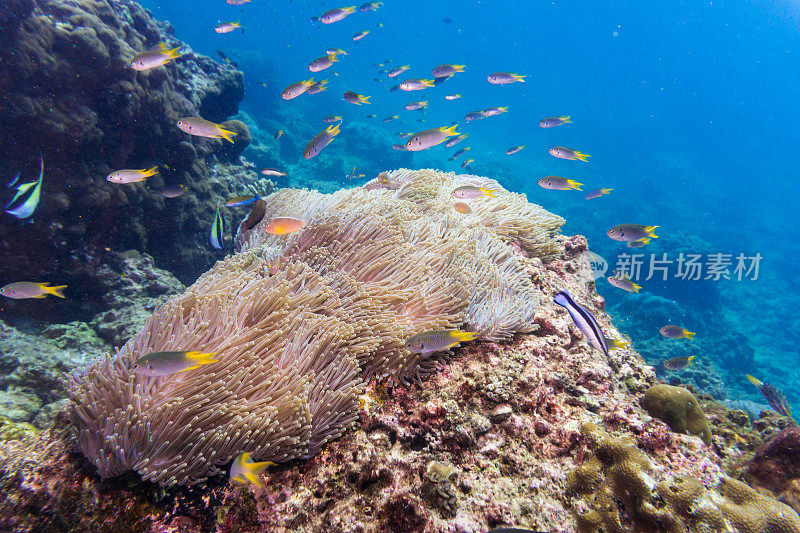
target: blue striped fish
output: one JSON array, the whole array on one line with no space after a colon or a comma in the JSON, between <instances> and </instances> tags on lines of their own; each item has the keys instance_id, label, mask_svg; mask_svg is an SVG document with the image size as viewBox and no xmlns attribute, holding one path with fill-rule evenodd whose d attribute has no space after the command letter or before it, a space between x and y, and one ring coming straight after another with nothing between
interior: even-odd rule
<instances>
[{"instance_id":1,"label":"blue striped fish","mask_svg":"<svg viewBox=\"0 0 800 533\"><path fill-rule=\"evenodd\" d=\"M586 309L576 303L567 291L560 291L554 298L553 302L566 308L574 322L586 337L591 346L608 356L609 350L607 342L598 322Z\"/></svg>"},{"instance_id":2,"label":"blue striped fish","mask_svg":"<svg viewBox=\"0 0 800 533\"><path fill-rule=\"evenodd\" d=\"M217 249L222 250L224 246L224 236L226 231L227 223L224 217L220 214L219 209L220 200L218 199L215 216L211 229L210 237L210 241L213 247Z\"/></svg>"},{"instance_id":3,"label":"blue striped fish","mask_svg":"<svg viewBox=\"0 0 800 533\"><path fill-rule=\"evenodd\" d=\"M40 174L37 180L33 182L17 185L16 188L17 192L10 202L5 206L4 210L8 213L18 218L23 219L31 217L39 204L43 175L43 159L40 153ZM18 181L19 173L8 186L11 187Z\"/></svg>"}]
</instances>

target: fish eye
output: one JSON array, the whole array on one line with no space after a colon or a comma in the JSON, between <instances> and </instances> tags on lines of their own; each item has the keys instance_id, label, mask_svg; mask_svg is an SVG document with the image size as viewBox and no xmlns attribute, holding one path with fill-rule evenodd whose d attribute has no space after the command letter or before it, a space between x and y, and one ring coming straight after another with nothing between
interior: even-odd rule
<instances>
[{"instance_id":1,"label":"fish eye","mask_svg":"<svg viewBox=\"0 0 800 533\"><path fill-rule=\"evenodd\" d=\"M136 368L138 368L138 364L134 363L133 366L134 370Z\"/></svg>"}]
</instances>

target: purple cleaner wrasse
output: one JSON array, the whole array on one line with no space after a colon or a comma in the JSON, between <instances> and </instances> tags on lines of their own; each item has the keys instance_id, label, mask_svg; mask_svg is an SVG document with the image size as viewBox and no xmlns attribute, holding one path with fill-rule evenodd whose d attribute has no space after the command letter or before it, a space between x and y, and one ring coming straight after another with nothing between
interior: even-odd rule
<instances>
[{"instance_id":1,"label":"purple cleaner wrasse","mask_svg":"<svg viewBox=\"0 0 800 533\"><path fill-rule=\"evenodd\" d=\"M474 111L466 114L464 118L466 122L471 122L471 121L483 119L484 117L480 111Z\"/></svg>"},{"instance_id":2,"label":"purple cleaner wrasse","mask_svg":"<svg viewBox=\"0 0 800 533\"><path fill-rule=\"evenodd\" d=\"M413 91L422 90L434 86L433 80L423 79L407 79L400 83L399 86L400 90L407 91Z\"/></svg>"},{"instance_id":3,"label":"purple cleaner wrasse","mask_svg":"<svg viewBox=\"0 0 800 533\"><path fill-rule=\"evenodd\" d=\"M449 94L445 96L445 99L450 101L458 99L462 97L462 95L460 94Z\"/></svg>"},{"instance_id":4,"label":"purple cleaner wrasse","mask_svg":"<svg viewBox=\"0 0 800 533\"><path fill-rule=\"evenodd\" d=\"M474 332L467 332L459 330L438 330L436 331L428 331L416 334L407 340L405 344L406 349L414 353L431 353L446 350L456 346L461 342L471 341L478 337L478 333Z\"/></svg>"},{"instance_id":5,"label":"purple cleaner wrasse","mask_svg":"<svg viewBox=\"0 0 800 533\"><path fill-rule=\"evenodd\" d=\"M171 61L181 57L180 50L180 46L173 49L168 49L160 42L156 48L137 54L129 63L130 68L137 71L144 71L165 65Z\"/></svg>"},{"instance_id":6,"label":"purple cleaner wrasse","mask_svg":"<svg viewBox=\"0 0 800 533\"><path fill-rule=\"evenodd\" d=\"M338 122L342 121L342 116L327 116L323 118L323 122L326 123L331 123Z\"/></svg>"},{"instance_id":7,"label":"purple cleaner wrasse","mask_svg":"<svg viewBox=\"0 0 800 533\"><path fill-rule=\"evenodd\" d=\"M449 148L454 146L462 141L467 138L468 134L462 134L450 139L446 141L445 146Z\"/></svg>"},{"instance_id":8,"label":"purple cleaner wrasse","mask_svg":"<svg viewBox=\"0 0 800 533\"><path fill-rule=\"evenodd\" d=\"M232 32L242 27L239 20L234 22L226 22L218 24L215 28L215 32L220 34L224 34Z\"/></svg>"},{"instance_id":9,"label":"purple cleaner wrasse","mask_svg":"<svg viewBox=\"0 0 800 533\"><path fill-rule=\"evenodd\" d=\"M543 119L539 121L538 126L542 128L551 128L565 124L571 123L570 116L562 116L558 117L548 117Z\"/></svg>"},{"instance_id":10,"label":"purple cleaner wrasse","mask_svg":"<svg viewBox=\"0 0 800 533\"><path fill-rule=\"evenodd\" d=\"M758 388L771 407L777 412L783 416L792 417L792 411L784 394L776 387L768 383L764 383L748 373L746 376L749 381Z\"/></svg>"},{"instance_id":11,"label":"purple cleaner wrasse","mask_svg":"<svg viewBox=\"0 0 800 533\"><path fill-rule=\"evenodd\" d=\"M10 214L20 219L25 219L33 215L37 208L40 200L44 168L42 155L40 152L40 174L36 181L22 184L17 184L14 188L16 192L11 200L4 207L5 212ZM19 180L19 172L8 186L11 187Z\"/></svg>"},{"instance_id":12,"label":"purple cleaner wrasse","mask_svg":"<svg viewBox=\"0 0 800 533\"><path fill-rule=\"evenodd\" d=\"M348 6L350 7L336 8L329 10L322 14L319 18L320 22L324 24L331 24L342 20L351 14L355 12L355 6Z\"/></svg>"},{"instance_id":13,"label":"purple cleaner wrasse","mask_svg":"<svg viewBox=\"0 0 800 533\"><path fill-rule=\"evenodd\" d=\"M197 117L186 117L178 120L177 123L178 128L184 132L191 135L209 138L223 138L233 144L234 142L233 138L237 133L226 129L220 125L210 121Z\"/></svg>"},{"instance_id":14,"label":"purple cleaner wrasse","mask_svg":"<svg viewBox=\"0 0 800 533\"><path fill-rule=\"evenodd\" d=\"M668 359L662 362L663 365L666 369L675 371L680 370L692 364L692 360L697 356L680 356Z\"/></svg>"},{"instance_id":15,"label":"purple cleaner wrasse","mask_svg":"<svg viewBox=\"0 0 800 533\"><path fill-rule=\"evenodd\" d=\"M425 108L428 106L428 101L415 101L407 104L403 107L407 110L417 110Z\"/></svg>"},{"instance_id":16,"label":"purple cleaner wrasse","mask_svg":"<svg viewBox=\"0 0 800 533\"><path fill-rule=\"evenodd\" d=\"M487 197L496 198L495 194L497 190L479 187L472 185L465 185L457 188L452 191L452 196L461 199L474 199Z\"/></svg>"},{"instance_id":17,"label":"purple cleaner wrasse","mask_svg":"<svg viewBox=\"0 0 800 533\"><path fill-rule=\"evenodd\" d=\"M492 84L499 85L509 84L519 82L524 82L525 76L513 73L503 72L496 72L491 74L487 77L487 81Z\"/></svg>"},{"instance_id":18,"label":"purple cleaner wrasse","mask_svg":"<svg viewBox=\"0 0 800 533\"><path fill-rule=\"evenodd\" d=\"M525 145L519 145L507 149L506 152L507 155L512 155L516 153L517 153L525 148Z\"/></svg>"},{"instance_id":19,"label":"purple cleaner wrasse","mask_svg":"<svg viewBox=\"0 0 800 533\"><path fill-rule=\"evenodd\" d=\"M454 210L462 214L472 214L473 212L472 208L468 204L464 202L457 201L453 203Z\"/></svg>"},{"instance_id":20,"label":"purple cleaner wrasse","mask_svg":"<svg viewBox=\"0 0 800 533\"><path fill-rule=\"evenodd\" d=\"M204 353L200 351L164 351L160 352L152 352L136 360L132 370L136 373L152 377L166 376L195 369L207 364L216 363L218 359L212 359L218 354L212 353Z\"/></svg>"},{"instance_id":21,"label":"purple cleaner wrasse","mask_svg":"<svg viewBox=\"0 0 800 533\"><path fill-rule=\"evenodd\" d=\"M317 134L306 146L303 153L305 159L311 159L320 153L340 132L340 127L341 123L337 123L326 128Z\"/></svg>"},{"instance_id":22,"label":"purple cleaner wrasse","mask_svg":"<svg viewBox=\"0 0 800 533\"><path fill-rule=\"evenodd\" d=\"M343 98L346 102L357 105L367 104L371 103L369 101L370 96L364 96L359 94L352 91L346 91Z\"/></svg>"},{"instance_id":23,"label":"purple cleaner wrasse","mask_svg":"<svg viewBox=\"0 0 800 533\"><path fill-rule=\"evenodd\" d=\"M611 239L619 241L638 241L647 239L649 243L649 238L658 238L654 231L660 226L648 226L636 224L621 224L613 227L607 231L607 234Z\"/></svg>"},{"instance_id":24,"label":"purple cleaner wrasse","mask_svg":"<svg viewBox=\"0 0 800 533\"><path fill-rule=\"evenodd\" d=\"M370 32L369 30L364 30L353 35L352 38L353 41L358 41L362 39L367 36Z\"/></svg>"},{"instance_id":25,"label":"purple cleaner wrasse","mask_svg":"<svg viewBox=\"0 0 800 533\"><path fill-rule=\"evenodd\" d=\"M549 151L550 155L561 159L570 160L578 160L586 162L590 155L582 153L576 150L569 148L561 146L557 146L550 149Z\"/></svg>"},{"instance_id":26,"label":"purple cleaner wrasse","mask_svg":"<svg viewBox=\"0 0 800 533\"><path fill-rule=\"evenodd\" d=\"M642 287L631 280L625 275L616 274L615 276L609 277L608 276L607 280L611 285L626 291L634 293L638 293Z\"/></svg>"},{"instance_id":27,"label":"purple cleaner wrasse","mask_svg":"<svg viewBox=\"0 0 800 533\"><path fill-rule=\"evenodd\" d=\"M676 325L667 325L660 328L659 332L665 337L675 339L685 338L690 340L694 340L695 333L687 330L680 326Z\"/></svg>"},{"instance_id":28,"label":"purple cleaner wrasse","mask_svg":"<svg viewBox=\"0 0 800 533\"><path fill-rule=\"evenodd\" d=\"M41 283L20 281L8 284L0 288L0 294L8 298L15 299L43 298L49 295L53 295L61 298L65 298L63 291L68 285L55 286L51 286L49 282Z\"/></svg>"},{"instance_id":29,"label":"purple cleaner wrasse","mask_svg":"<svg viewBox=\"0 0 800 533\"><path fill-rule=\"evenodd\" d=\"M598 188L590 191L586 194L585 199L589 200L597 198L601 196L609 194L613 189L611 188Z\"/></svg>"},{"instance_id":30,"label":"purple cleaner wrasse","mask_svg":"<svg viewBox=\"0 0 800 533\"><path fill-rule=\"evenodd\" d=\"M464 169L468 167L470 164L474 162L474 159L469 158L467 159L466 159L461 163L460 168Z\"/></svg>"},{"instance_id":31,"label":"purple cleaner wrasse","mask_svg":"<svg viewBox=\"0 0 800 533\"><path fill-rule=\"evenodd\" d=\"M455 130L457 126L434 128L422 131L409 138L405 145L408 150L413 151L419 151L431 148L446 141L448 137L459 135Z\"/></svg>"},{"instance_id":32,"label":"purple cleaner wrasse","mask_svg":"<svg viewBox=\"0 0 800 533\"><path fill-rule=\"evenodd\" d=\"M580 191L583 184L576 181L558 176L547 176L538 180L538 185L545 189L556 190L568 190L572 189Z\"/></svg>"},{"instance_id":33,"label":"purple cleaner wrasse","mask_svg":"<svg viewBox=\"0 0 800 533\"><path fill-rule=\"evenodd\" d=\"M334 62L338 62L340 60L338 58L339 52L334 52L318 58L312 61L308 66L308 70L312 72L319 72L328 68L332 66Z\"/></svg>"},{"instance_id":34,"label":"purple cleaner wrasse","mask_svg":"<svg viewBox=\"0 0 800 533\"><path fill-rule=\"evenodd\" d=\"M113 183L124 184L143 181L152 176L158 174L158 167L157 166L147 169L124 169L115 171L109 174L106 178L106 180Z\"/></svg>"},{"instance_id":35,"label":"purple cleaner wrasse","mask_svg":"<svg viewBox=\"0 0 800 533\"><path fill-rule=\"evenodd\" d=\"M285 100L290 100L295 98L301 95L307 91L314 83L314 78L312 78L291 84L282 91L281 96Z\"/></svg>"},{"instance_id":36,"label":"purple cleaner wrasse","mask_svg":"<svg viewBox=\"0 0 800 533\"><path fill-rule=\"evenodd\" d=\"M234 482L241 483L251 483L261 488L266 488L263 479L263 472L270 466L274 466L277 464L270 461L258 462L254 462L249 452L245 452L236 457L232 462L229 475L229 479Z\"/></svg>"},{"instance_id":37,"label":"purple cleaner wrasse","mask_svg":"<svg viewBox=\"0 0 800 533\"><path fill-rule=\"evenodd\" d=\"M244 206L256 202L261 197L253 195L245 195L243 196L239 196L233 197L227 200L224 204L225 207L233 207Z\"/></svg>"},{"instance_id":38,"label":"purple cleaner wrasse","mask_svg":"<svg viewBox=\"0 0 800 533\"><path fill-rule=\"evenodd\" d=\"M165 198L169 198L171 199L179 197L185 194L188 190L186 186L181 184L171 185L164 188L161 193Z\"/></svg>"},{"instance_id":39,"label":"purple cleaner wrasse","mask_svg":"<svg viewBox=\"0 0 800 533\"><path fill-rule=\"evenodd\" d=\"M387 74L388 77L393 78L403 73L409 69L410 69L410 65L402 65L404 66L397 67L390 70Z\"/></svg>"},{"instance_id":40,"label":"purple cleaner wrasse","mask_svg":"<svg viewBox=\"0 0 800 533\"><path fill-rule=\"evenodd\" d=\"M573 321L578 328L584 335L591 346L608 356L609 348L602 330L599 324L593 315L583 307L576 303L567 291L561 291L553 298L555 303L565 308L569 313Z\"/></svg>"},{"instance_id":41,"label":"purple cleaner wrasse","mask_svg":"<svg viewBox=\"0 0 800 533\"><path fill-rule=\"evenodd\" d=\"M465 65L449 64L441 64L433 68L432 73L434 78L450 77L457 73L464 72Z\"/></svg>"},{"instance_id":42,"label":"purple cleaner wrasse","mask_svg":"<svg viewBox=\"0 0 800 533\"><path fill-rule=\"evenodd\" d=\"M480 112L483 117L489 117L498 115L504 113L508 112L509 106L503 107L493 107L485 109Z\"/></svg>"},{"instance_id":43,"label":"purple cleaner wrasse","mask_svg":"<svg viewBox=\"0 0 800 533\"><path fill-rule=\"evenodd\" d=\"M274 176L279 177L288 175L286 173L276 169L272 168L262 168L259 172L264 175L267 176Z\"/></svg>"}]
</instances>

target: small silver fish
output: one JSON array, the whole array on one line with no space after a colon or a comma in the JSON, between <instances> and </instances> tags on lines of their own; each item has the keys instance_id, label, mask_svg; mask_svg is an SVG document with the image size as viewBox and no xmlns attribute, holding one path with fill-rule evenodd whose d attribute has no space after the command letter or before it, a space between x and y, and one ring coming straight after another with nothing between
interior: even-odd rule
<instances>
[{"instance_id":1,"label":"small silver fish","mask_svg":"<svg viewBox=\"0 0 800 533\"><path fill-rule=\"evenodd\" d=\"M355 12L355 6L349 6L351 7L338 8L332 9L324 13L319 19L323 24L331 24L342 20L351 14Z\"/></svg>"},{"instance_id":2,"label":"small silver fish","mask_svg":"<svg viewBox=\"0 0 800 533\"><path fill-rule=\"evenodd\" d=\"M209 138L223 138L234 144L233 138L237 132L230 131L215 123L198 117L186 117L178 120L177 123L178 128L191 135Z\"/></svg>"},{"instance_id":3,"label":"small silver fish","mask_svg":"<svg viewBox=\"0 0 800 533\"><path fill-rule=\"evenodd\" d=\"M473 161L475 160L470 158L463 161L460 166L463 169L467 168Z\"/></svg>"},{"instance_id":4,"label":"small silver fish","mask_svg":"<svg viewBox=\"0 0 800 533\"><path fill-rule=\"evenodd\" d=\"M475 112L470 112L465 115L465 120L468 122L481 119L484 118L484 117L480 111L473 111Z\"/></svg>"},{"instance_id":5,"label":"small silver fish","mask_svg":"<svg viewBox=\"0 0 800 533\"><path fill-rule=\"evenodd\" d=\"M338 52L334 52L334 53L323 56L312 61L308 66L308 70L312 72L319 72L328 68L332 66L334 62L338 62Z\"/></svg>"},{"instance_id":6,"label":"small silver fish","mask_svg":"<svg viewBox=\"0 0 800 533\"><path fill-rule=\"evenodd\" d=\"M424 108L428 106L428 101L414 101L416 102L411 102L407 104L403 107L407 110L418 110Z\"/></svg>"},{"instance_id":7,"label":"small silver fish","mask_svg":"<svg viewBox=\"0 0 800 533\"><path fill-rule=\"evenodd\" d=\"M570 116L562 116L558 117L548 117L539 121L538 126L542 128L550 128L559 126L564 124L571 123Z\"/></svg>"},{"instance_id":8,"label":"small silver fish","mask_svg":"<svg viewBox=\"0 0 800 533\"><path fill-rule=\"evenodd\" d=\"M66 285L58 286L50 286L49 282L42 283L28 282L21 281L8 284L0 288L0 294L8 298L15 299L43 298L49 294L60 298L64 298L63 289L67 287Z\"/></svg>"},{"instance_id":9,"label":"small silver fish","mask_svg":"<svg viewBox=\"0 0 800 533\"><path fill-rule=\"evenodd\" d=\"M283 90L281 95L284 100L290 100L295 98L306 92L314 83L314 78L312 78L298 82L292 84L288 86Z\"/></svg>"},{"instance_id":10,"label":"small silver fish","mask_svg":"<svg viewBox=\"0 0 800 533\"><path fill-rule=\"evenodd\" d=\"M434 128L417 133L408 139L405 146L409 151L419 151L431 148L446 141L448 137L454 136L459 134L455 131L457 125L453 125L455 126Z\"/></svg>"},{"instance_id":11,"label":"small silver fish","mask_svg":"<svg viewBox=\"0 0 800 533\"><path fill-rule=\"evenodd\" d=\"M338 122L342 121L342 116L327 116L323 118L323 122L328 123Z\"/></svg>"},{"instance_id":12,"label":"small silver fish","mask_svg":"<svg viewBox=\"0 0 800 533\"><path fill-rule=\"evenodd\" d=\"M463 134L456 137L452 138L447 141L446 140L445 146L449 148L454 146L462 141L467 138L468 134Z\"/></svg>"},{"instance_id":13,"label":"small silver fish","mask_svg":"<svg viewBox=\"0 0 800 533\"><path fill-rule=\"evenodd\" d=\"M349 103L357 105L365 104L369 104L369 100L370 96L364 96L359 94L352 91L346 91L344 94L344 100Z\"/></svg>"},{"instance_id":14,"label":"small silver fish","mask_svg":"<svg viewBox=\"0 0 800 533\"><path fill-rule=\"evenodd\" d=\"M219 361L211 358L217 354L213 353L205 353L198 351L164 351L162 352L152 352L138 359L133 366L134 372L153 377L164 376L173 374L198 368L203 365Z\"/></svg>"},{"instance_id":15,"label":"small silver fish","mask_svg":"<svg viewBox=\"0 0 800 533\"><path fill-rule=\"evenodd\" d=\"M399 88L404 91L413 91L422 90L434 86L433 80L423 79L407 79L399 84Z\"/></svg>"},{"instance_id":16,"label":"small silver fish","mask_svg":"<svg viewBox=\"0 0 800 533\"><path fill-rule=\"evenodd\" d=\"M480 112L483 117L489 117L498 115L507 112L509 108L508 106L504 107L494 107L485 109Z\"/></svg>"},{"instance_id":17,"label":"small silver fish","mask_svg":"<svg viewBox=\"0 0 800 533\"><path fill-rule=\"evenodd\" d=\"M633 241L628 241L626 245L630 248L637 248L645 246L645 245L649 244L650 240L649 238L643 238L645 239L641 239Z\"/></svg>"},{"instance_id":18,"label":"small silver fish","mask_svg":"<svg viewBox=\"0 0 800 533\"><path fill-rule=\"evenodd\" d=\"M414 353L431 353L448 349L457 345L461 342L474 340L479 335L475 332L467 332L459 330L440 330L436 331L428 331L417 334L408 339L405 344L406 349Z\"/></svg>"},{"instance_id":19,"label":"small silver fish","mask_svg":"<svg viewBox=\"0 0 800 533\"><path fill-rule=\"evenodd\" d=\"M453 197L461 199L473 199L487 197L496 198L495 194L496 190L478 187L473 185L466 185L456 188L452 193Z\"/></svg>"},{"instance_id":20,"label":"small silver fish","mask_svg":"<svg viewBox=\"0 0 800 533\"><path fill-rule=\"evenodd\" d=\"M692 360L697 356L678 356L680 357L675 357L665 360L662 364L666 369L675 371L680 370L692 364Z\"/></svg>"},{"instance_id":21,"label":"small silver fish","mask_svg":"<svg viewBox=\"0 0 800 533\"><path fill-rule=\"evenodd\" d=\"M672 338L676 339L681 338L686 338L692 340L696 333L687 330L679 326L675 325L669 325L662 327L659 331L662 335L668 338Z\"/></svg>"},{"instance_id":22,"label":"small silver fish","mask_svg":"<svg viewBox=\"0 0 800 533\"><path fill-rule=\"evenodd\" d=\"M464 72L465 65L448 64L441 64L436 67L432 70L432 74L435 78L439 78L453 76L455 73Z\"/></svg>"},{"instance_id":23,"label":"small silver fish","mask_svg":"<svg viewBox=\"0 0 800 533\"><path fill-rule=\"evenodd\" d=\"M146 51L136 55L129 63L130 68L137 71L144 71L165 65L171 61L180 57L179 47L169 50L161 42L156 49Z\"/></svg>"},{"instance_id":24,"label":"small silver fish","mask_svg":"<svg viewBox=\"0 0 800 533\"><path fill-rule=\"evenodd\" d=\"M618 274L614 275L616 276L608 277L607 280L611 285L626 291L634 293L638 293L641 288L641 286L635 283L626 276Z\"/></svg>"},{"instance_id":25,"label":"small silver fish","mask_svg":"<svg viewBox=\"0 0 800 533\"><path fill-rule=\"evenodd\" d=\"M459 150L452 155L449 159L449 161L453 161L471 149L471 147L466 147L460 150Z\"/></svg>"},{"instance_id":26,"label":"small silver fish","mask_svg":"<svg viewBox=\"0 0 800 533\"><path fill-rule=\"evenodd\" d=\"M180 184L176 185L171 185L163 189L162 194L165 197L170 199L179 197L186 193L188 189L185 185Z\"/></svg>"},{"instance_id":27,"label":"small silver fish","mask_svg":"<svg viewBox=\"0 0 800 533\"><path fill-rule=\"evenodd\" d=\"M106 177L107 181L114 183L125 184L143 181L152 176L158 173L158 167L156 166L149 169L124 169L115 171L111 173Z\"/></svg>"},{"instance_id":28,"label":"small silver fish","mask_svg":"<svg viewBox=\"0 0 800 533\"><path fill-rule=\"evenodd\" d=\"M397 76L408 70L410 67L410 65L402 65L404 66L397 67L391 70L387 73L387 76L392 78Z\"/></svg>"},{"instance_id":29,"label":"small silver fish","mask_svg":"<svg viewBox=\"0 0 800 533\"><path fill-rule=\"evenodd\" d=\"M609 194L613 189L609 188L599 188L588 192L585 197L586 200L594 199L599 197L603 195Z\"/></svg>"},{"instance_id":30,"label":"small silver fish","mask_svg":"<svg viewBox=\"0 0 800 533\"><path fill-rule=\"evenodd\" d=\"M370 31L369 30L365 30L357 33L352 36L352 41L357 41L362 39L370 33Z\"/></svg>"},{"instance_id":31,"label":"small silver fish","mask_svg":"<svg viewBox=\"0 0 800 533\"><path fill-rule=\"evenodd\" d=\"M538 184L545 189L556 190L571 190L569 189L581 190L580 188L583 184L573 180L557 176L547 176L538 180Z\"/></svg>"},{"instance_id":32,"label":"small silver fish","mask_svg":"<svg viewBox=\"0 0 800 533\"><path fill-rule=\"evenodd\" d=\"M525 148L525 145L519 145L510 148L506 150L506 154L509 155L515 154Z\"/></svg>"},{"instance_id":33,"label":"small silver fish","mask_svg":"<svg viewBox=\"0 0 800 533\"><path fill-rule=\"evenodd\" d=\"M360 12L372 12L377 11L378 8L384 5L383 2L367 2L369 3L362 4L359 9Z\"/></svg>"},{"instance_id":34,"label":"small silver fish","mask_svg":"<svg viewBox=\"0 0 800 533\"><path fill-rule=\"evenodd\" d=\"M241 27L240 20L235 22L227 22L218 24L215 28L215 32L220 34L224 34L229 33Z\"/></svg>"},{"instance_id":35,"label":"small silver fish","mask_svg":"<svg viewBox=\"0 0 800 533\"><path fill-rule=\"evenodd\" d=\"M455 100L461 98L462 95L460 94L449 94L445 96L445 99L450 101Z\"/></svg>"},{"instance_id":36,"label":"small silver fish","mask_svg":"<svg viewBox=\"0 0 800 533\"><path fill-rule=\"evenodd\" d=\"M587 158L592 157L570 148L558 146L550 149L549 152L552 156L563 159L570 160L580 160L587 163Z\"/></svg>"},{"instance_id":37,"label":"small silver fish","mask_svg":"<svg viewBox=\"0 0 800 533\"><path fill-rule=\"evenodd\" d=\"M261 174L268 176L274 176L278 177L287 175L286 173L273 168L262 168L260 171Z\"/></svg>"},{"instance_id":38,"label":"small silver fish","mask_svg":"<svg viewBox=\"0 0 800 533\"><path fill-rule=\"evenodd\" d=\"M509 84L517 82L524 82L525 76L520 75L512 73L504 72L496 72L491 74L487 77L487 81L492 84L501 85L505 84Z\"/></svg>"}]
</instances>

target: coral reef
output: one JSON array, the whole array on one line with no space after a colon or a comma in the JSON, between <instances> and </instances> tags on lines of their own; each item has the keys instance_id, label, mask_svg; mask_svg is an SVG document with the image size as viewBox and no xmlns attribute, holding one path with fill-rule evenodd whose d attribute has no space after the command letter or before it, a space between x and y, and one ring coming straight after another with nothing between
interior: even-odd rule
<instances>
[{"instance_id":1,"label":"coral reef","mask_svg":"<svg viewBox=\"0 0 800 533\"><path fill-rule=\"evenodd\" d=\"M204 233L212 220L216 198L205 179L214 154L228 143L224 140L190 139L174 126L180 116L200 116L220 123L235 112L244 93L243 75L228 64L217 63L173 39L169 25L157 22L133 0L38 1L32 2L15 1L4 7L0 52L5 59L0 66L0 149L4 155L0 171L6 177L21 169L24 177L34 172L42 152L45 168L41 201L33 225L25 225L9 216L0 217L0 251L5 259L0 266L2 279L60 276L62 282L73 286L81 276L93 277L82 257L86 255L101 255L104 247L120 250L134 248L154 254L161 265L192 279L211 264L215 256L205 245ZM161 42L183 48L184 56L164 66L140 73L127 66L133 56ZM118 185L105 181L106 174L120 168L147 168L160 164L160 173L143 184ZM181 210L159 193L165 185L181 183L189 188L188 196L178 200ZM25 308L13 303L3 302L13 310ZM61 310L77 303L65 301Z\"/></svg>"},{"instance_id":2,"label":"coral reef","mask_svg":"<svg viewBox=\"0 0 800 533\"><path fill-rule=\"evenodd\" d=\"M694 395L685 388L662 384L656 384L649 388L641 400L641 405L651 415L665 422L674 431L699 436L707 444L711 445L711 433L706 416Z\"/></svg>"},{"instance_id":3,"label":"coral reef","mask_svg":"<svg viewBox=\"0 0 800 533\"><path fill-rule=\"evenodd\" d=\"M757 451L747 467L746 478L754 486L766 488L775 493L779 493L789 488L795 481L800 480L800 429L795 425L775 434L761 447Z\"/></svg>"},{"instance_id":4,"label":"coral reef","mask_svg":"<svg viewBox=\"0 0 800 533\"><path fill-rule=\"evenodd\" d=\"M582 464L569 474L567 481L567 491L579 497L573 503L577 513L578 531L589 532L659 531L681 533L685 531L710 532L718 531L777 532L800 532L800 517L789 507L773 499L763 496L745 484L723 475L705 475L705 479L656 470L656 464L630 440L625 438L613 438L594 424L584 424L581 429L590 450L586 453Z\"/></svg>"}]
</instances>

